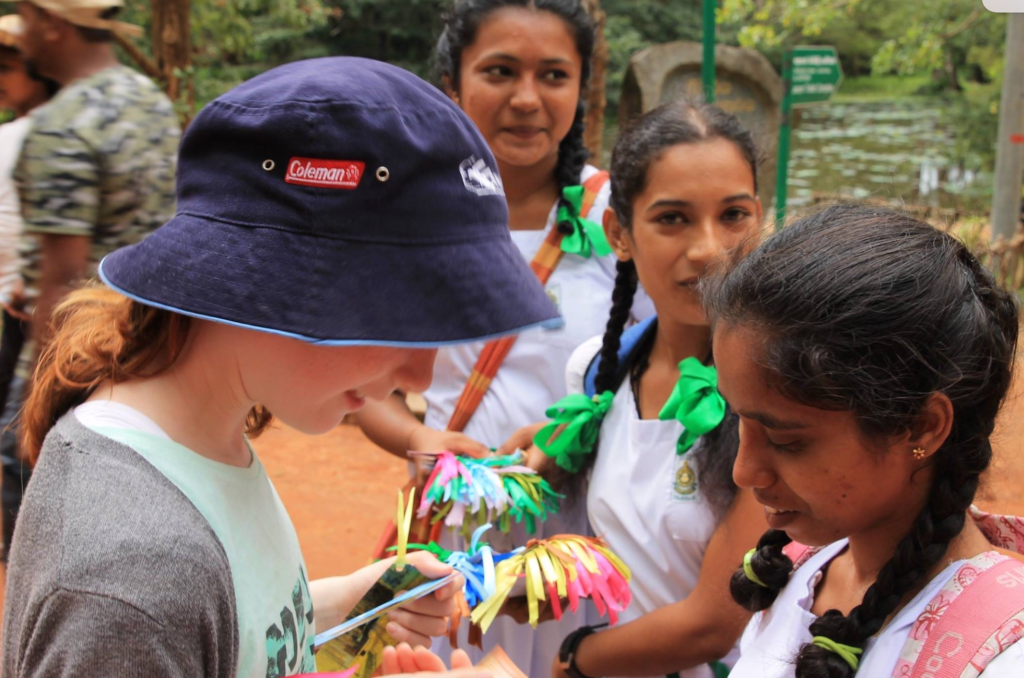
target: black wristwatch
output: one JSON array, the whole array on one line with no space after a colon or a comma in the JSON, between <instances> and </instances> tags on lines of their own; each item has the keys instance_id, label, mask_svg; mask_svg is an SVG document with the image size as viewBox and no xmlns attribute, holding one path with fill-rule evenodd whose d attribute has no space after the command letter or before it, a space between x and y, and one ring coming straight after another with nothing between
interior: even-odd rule
<instances>
[{"instance_id":1,"label":"black wristwatch","mask_svg":"<svg viewBox=\"0 0 1024 678\"><path fill-rule=\"evenodd\" d=\"M570 678L593 678L582 673L576 665L575 656L580 643L588 636L593 634L598 630L607 626L609 624L602 624L595 626L585 626L578 629L569 634L562 642L559 652L559 660L563 669Z\"/></svg>"}]
</instances>

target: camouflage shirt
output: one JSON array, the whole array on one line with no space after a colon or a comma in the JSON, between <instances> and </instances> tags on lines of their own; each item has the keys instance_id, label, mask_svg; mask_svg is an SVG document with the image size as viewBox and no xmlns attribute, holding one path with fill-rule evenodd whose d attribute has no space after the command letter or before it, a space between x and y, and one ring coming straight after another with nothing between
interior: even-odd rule
<instances>
[{"instance_id":1,"label":"camouflage shirt","mask_svg":"<svg viewBox=\"0 0 1024 678\"><path fill-rule=\"evenodd\" d=\"M138 241L174 216L176 155L181 131L172 103L151 80L124 66L113 66L66 86L48 104L32 112L32 124L14 173L24 219L25 235L23 240L25 295L30 309L37 294L40 271L38 234L86 236L92 239L89 275L94 275L100 259L111 251Z\"/></svg>"}]
</instances>

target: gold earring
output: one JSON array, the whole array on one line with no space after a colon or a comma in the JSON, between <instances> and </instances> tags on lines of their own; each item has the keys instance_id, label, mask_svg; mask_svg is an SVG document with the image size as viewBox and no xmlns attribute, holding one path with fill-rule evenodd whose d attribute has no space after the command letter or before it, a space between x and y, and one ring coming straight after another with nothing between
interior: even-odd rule
<instances>
[{"instance_id":1,"label":"gold earring","mask_svg":"<svg viewBox=\"0 0 1024 678\"><path fill-rule=\"evenodd\" d=\"M919 461L924 459L927 453L925 449L921 447L916 447L912 452L914 459Z\"/></svg>"}]
</instances>

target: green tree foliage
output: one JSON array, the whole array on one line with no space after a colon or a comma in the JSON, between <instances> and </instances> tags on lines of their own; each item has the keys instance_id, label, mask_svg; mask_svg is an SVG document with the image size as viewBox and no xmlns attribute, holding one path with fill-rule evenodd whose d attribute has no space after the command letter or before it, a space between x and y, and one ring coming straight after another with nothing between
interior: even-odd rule
<instances>
[{"instance_id":1,"label":"green tree foliage","mask_svg":"<svg viewBox=\"0 0 1024 678\"><path fill-rule=\"evenodd\" d=\"M607 14L606 37L609 48L609 63L606 86L606 93L610 114L616 115L622 83L631 55L652 45L681 40L700 40L702 33L701 2L697 0L682 2L675 0L602 0L602 7Z\"/></svg>"},{"instance_id":2,"label":"green tree foliage","mask_svg":"<svg viewBox=\"0 0 1024 678\"><path fill-rule=\"evenodd\" d=\"M1003 65L1002 51L1006 17L985 12L979 0L931 0L925 3L902 0L718 0L718 41L760 49L778 68L784 48L800 43L835 44L847 75L920 74L934 75L931 91L950 97L950 113L962 124L964 150L989 165L997 117L998 87ZM433 79L434 43L443 23L443 14L454 0L191 0L194 85L199 105L249 77L282 63L309 57L344 54L386 60ZM600 0L608 18L605 35L609 49L606 91L611 117L616 114L623 76L632 55L651 45L680 40L702 39L701 0ZM149 27L149 3L131 2L125 19Z\"/></svg>"},{"instance_id":3,"label":"green tree foliage","mask_svg":"<svg viewBox=\"0 0 1024 678\"><path fill-rule=\"evenodd\" d=\"M443 13L450 5L446 0L326 0L333 10L330 28L325 37L333 53L365 57L385 60L408 69L428 79L434 75L434 47L443 24Z\"/></svg>"},{"instance_id":4,"label":"green tree foliage","mask_svg":"<svg viewBox=\"0 0 1024 678\"><path fill-rule=\"evenodd\" d=\"M454 0L192 0L191 7L195 84L200 105L247 78L276 65L298 59L330 55L350 55L386 60L432 80L434 73L434 45L443 24L443 15ZM607 89L610 111L616 110L622 79L631 54L651 45L678 40L699 40L701 36L701 3L675 0L603 0L602 6L609 18L606 32L610 53ZM149 29L149 3L129 3L124 19ZM725 37L735 40L735 31Z\"/></svg>"},{"instance_id":5,"label":"green tree foliage","mask_svg":"<svg viewBox=\"0 0 1024 678\"><path fill-rule=\"evenodd\" d=\"M902 0L723 0L719 18L723 24L736 27L739 44L764 50L776 50L801 42L818 41L836 45L842 55L848 57L852 54L869 58L872 71L877 74L895 72L902 75L945 70L949 67L977 66L990 72L1002 70L996 62L998 50L976 48L1002 44L1005 22L1004 16L988 12L976 0L932 0L926 3L909 3ZM955 79L946 84L956 86Z\"/></svg>"},{"instance_id":6,"label":"green tree foliage","mask_svg":"<svg viewBox=\"0 0 1024 678\"><path fill-rule=\"evenodd\" d=\"M998 94L1003 65L1002 48L1006 31L1005 15L989 13L978 0L930 0L924 3L901 0L723 0L718 18L725 26L735 26L739 43L760 49L779 64L782 50L800 43L835 44L848 74L872 73L876 75L893 74L904 76L924 73L933 75L930 92L948 97L948 112L957 127L961 155L975 166L992 167L998 115Z\"/></svg>"}]
</instances>

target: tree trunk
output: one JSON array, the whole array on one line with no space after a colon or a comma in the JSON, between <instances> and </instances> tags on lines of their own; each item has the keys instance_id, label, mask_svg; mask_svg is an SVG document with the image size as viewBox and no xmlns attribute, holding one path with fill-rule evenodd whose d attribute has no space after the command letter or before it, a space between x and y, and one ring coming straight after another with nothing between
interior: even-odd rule
<instances>
[{"instance_id":1,"label":"tree trunk","mask_svg":"<svg viewBox=\"0 0 1024 678\"><path fill-rule=\"evenodd\" d=\"M190 8L190 0L152 0L152 49L155 63L169 98L176 103L183 102L185 106L184 117L186 123L194 111L194 90L191 71Z\"/></svg>"},{"instance_id":2,"label":"tree trunk","mask_svg":"<svg viewBox=\"0 0 1024 678\"><path fill-rule=\"evenodd\" d=\"M953 91L960 92L964 90L959 81L956 66L954 59L953 54L951 49L945 49L945 55L944 70L950 87Z\"/></svg>"},{"instance_id":3,"label":"tree trunk","mask_svg":"<svg viewBox=\"0 0 1024 678\"><path fill-rule=\"evenodd\" d=\"M604 32L606 21L606 14L602 9L599 0L583 0L584 5L596 24L596 38L589 84L587 91L587 115L584 142L590 154L592 164L598 165L601 160L604 120L606 104L605 86L609 54Z\"/></svg>"}]
</instances>

